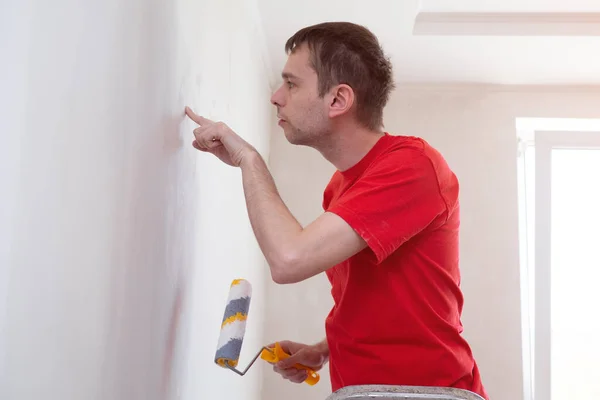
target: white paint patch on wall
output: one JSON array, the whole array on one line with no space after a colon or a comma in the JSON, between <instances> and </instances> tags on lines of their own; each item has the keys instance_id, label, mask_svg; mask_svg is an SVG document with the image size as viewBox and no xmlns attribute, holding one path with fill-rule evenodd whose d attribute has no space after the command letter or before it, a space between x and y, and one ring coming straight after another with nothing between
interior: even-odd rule
<instances>
[{"instance_id":1,"label":"white paint patch on wall","mask_svg":"<svg viewBox=\"0 0 600 400\"><path fill-rule=\"evenodd\" d=\"M14 399L124 399L211 398L229 388L233 398L255 399L260 391L260 370L242 379L212 363L229 280L242 275L256 285L246 350L252 353L262 340L262 293L266 270L245 215L239 171L228 169L191 147L193 125L183 117L184 105L231 124L267 157L270 110L267 80L260 57L253 52L253 22L243 8L254 6L238 0L223 2L179 0L77 2L73 0L61 0L57 3L8 1L2 12L2 55L12 63L3 63L0 102L9 117L1 119L2 187L0 238L0 349L0 397Z\"/></svg>"}]
</instances>

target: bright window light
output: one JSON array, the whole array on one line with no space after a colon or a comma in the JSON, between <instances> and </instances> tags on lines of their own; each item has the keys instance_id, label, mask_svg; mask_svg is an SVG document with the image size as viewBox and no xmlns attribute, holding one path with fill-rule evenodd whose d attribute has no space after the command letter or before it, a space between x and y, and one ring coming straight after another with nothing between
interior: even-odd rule
<instances>
[{"instance_id":1,"label":"bright window light","mask_svg":"<svg viewBox=\"0 0 600 400\"><path fill-rule=\"evenodd\" d=\"M600 397L600 376L596 365L600 355L600 321L597 310L600 299L600 291L594 288L600 277L600 254L597 248L600 242L600 177L600 119L567 119L519 118L516 122L518 144L518 184L523 346L524 400L586 400Z\"/></svg>"}]
</instances>

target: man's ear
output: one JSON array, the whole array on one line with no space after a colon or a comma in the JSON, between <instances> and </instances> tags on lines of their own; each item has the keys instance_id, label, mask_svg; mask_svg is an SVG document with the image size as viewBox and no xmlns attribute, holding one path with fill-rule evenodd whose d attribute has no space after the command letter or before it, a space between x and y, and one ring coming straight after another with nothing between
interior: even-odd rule
<instances>
[{"instance_id":1,"label":"man's ear","mask_svg":"<svg viewBox=\"0 0 600 400\"><path fill-rule=\"evenodd\" d=\"M355 99L355 95L353 89L348 85L344 84L340 84L332 88L330 92L329 115L330 118L334 118L338 116L342 115L350 111L354 103Z\"/></svg>"}]
</instances>

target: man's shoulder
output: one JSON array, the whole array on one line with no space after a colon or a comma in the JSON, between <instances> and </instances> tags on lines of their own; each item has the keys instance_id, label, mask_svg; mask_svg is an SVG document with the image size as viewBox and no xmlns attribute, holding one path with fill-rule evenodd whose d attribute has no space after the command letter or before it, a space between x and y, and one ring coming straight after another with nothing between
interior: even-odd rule
<instances>
[{"instance_id":1,"label":"man's shoulder","mask_svg":"<svg viewBox=\"0 0 600 400\"><path fill-rule=\"evenodd\" d=\"M366 169L367 174L373 171L401 169L408 168L414 168L418 164L427 163L429 156L429 146L427 142L419 137L411 136L388 135L385 139L385 145L382 147L377 155Z\"/></svg>"},{"instance_id":2,"label":"man's shoulder","mask_svg":"<svg viewBox=\"0 0 600 400\"><path fill-rule=\"evenodd\" d=\"M440 193L448 204L458 203L459 180L453 170L440 151L422 138L414 136L390 136L386 150L380 154L380 158L371 165L372 170L376 172L378 176L385 176L386 181L393 183L398 180L404 183L408 179L415 179L424 183L427 182Z\"/></svg>"},{"instance_id":3,"label":"man's shoulder","mask_svg":"<svg viewBox=\"0 0 600 400\"><path fill-rule=\"evenodd\" d=\"M451 170L443 155L438 149L429 143L426 139L416 136L393 135L389 134L386 148L374 162L374 166L378 163L384 163L391 165L414 167L415 163L423 165L425 167L430 165L433 169L432 171L438 173L447 170Z\"/></svg>"},{"instance_id":4,"label":"man's shoulder","mask_svg":"<svg viewBox=\"0 0 600 400\"><path fill-rule=\"evenodd\" d=\"M434 156L441 156L441 153L431 144L424 138L417 136L395 134L387 134L386 137L387 140L385 153L406 153L408 154L413 153L422 154L429 157Z\"/></svg>"}]
</instances>

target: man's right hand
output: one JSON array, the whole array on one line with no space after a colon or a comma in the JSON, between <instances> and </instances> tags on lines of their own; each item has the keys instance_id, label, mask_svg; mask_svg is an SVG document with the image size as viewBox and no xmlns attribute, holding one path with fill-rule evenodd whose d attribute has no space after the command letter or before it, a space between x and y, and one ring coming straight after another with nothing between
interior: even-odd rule
<instances>
[{"instance_id":1,"label":"man's right hand","mask_svg":"<svg viewBox=\"0 0 600 400\"><path fill-rule=\"evenodd\" d=\"M280 344L283 350L291 356L276 363L273 368L275 372L279 373L283 378L295 383L303 383L308 377L307 371L295 368L294 364L301 364L316 371L321 369L328 359L328 350L326 340L316 345L309 345L288 341L281 341ZM267 347L274 347L273 343Z\"/></svg>"}]
</instances>

